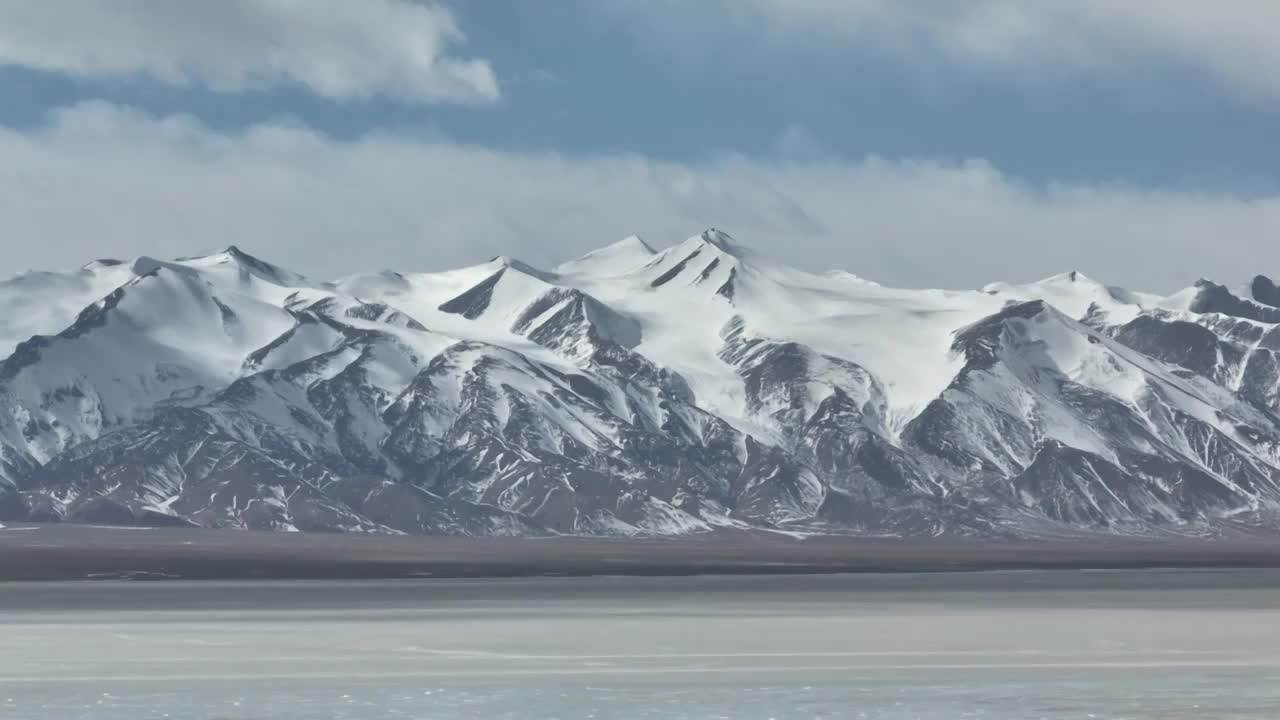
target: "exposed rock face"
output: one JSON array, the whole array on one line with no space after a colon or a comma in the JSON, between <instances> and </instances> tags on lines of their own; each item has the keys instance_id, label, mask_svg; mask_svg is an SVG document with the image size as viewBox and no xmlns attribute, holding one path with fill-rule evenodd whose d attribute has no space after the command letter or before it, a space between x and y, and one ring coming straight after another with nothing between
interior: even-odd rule
<instances>
[{"instance_id":1,"label":"exposed rock face","mask_svg":"<svg viewBox=\"0 0 1280 720\"><path fill-rule=\"evenodd\" d=\"M994 284L977 293L887 289L845 273L816 275L772 264L717 230L659 252L633 237L549 272L507 259L439 274L381 273L321 284L236 250L194 259L93 262L74 273L26 274L0 285L0 381L0 520L193 525L279 530L492 535L684 533L722 526L885 534L1020 534L1050 532L1204 532L1250 524L1263 529L1280 504L1280 289L1260 275L1241 293L1207 281L1165 299L1108 287L1073 272L1028 285Z\"/></svg>"}]
</instances>

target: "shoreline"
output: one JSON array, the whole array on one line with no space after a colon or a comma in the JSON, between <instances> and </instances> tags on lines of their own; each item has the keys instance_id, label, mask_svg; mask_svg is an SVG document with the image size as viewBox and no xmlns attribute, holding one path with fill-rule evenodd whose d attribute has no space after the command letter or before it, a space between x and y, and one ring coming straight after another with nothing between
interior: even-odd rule
<instances>
[{"instance_id":1,"label":"shoreline","mask_svg":"<svg viewBox=\"0 0 1280 720\"><path fill-rule=\"evenodd\" d=\"M106 579L261 580L322 580L621 576L678 577L709 575L814 575L852 573L927 573L999 571L1280 568L1280 536L1224 539L1085 537L1068 539L1001 541L960 538L929 539L834 536L791 537L753 532L730 532L667 538L603 538L570 536L550 538L441 537L271 533L237 530L120 528L63 524L10 526L0 531L0 581L46 581Z\"/></svg>"}]
</instances>

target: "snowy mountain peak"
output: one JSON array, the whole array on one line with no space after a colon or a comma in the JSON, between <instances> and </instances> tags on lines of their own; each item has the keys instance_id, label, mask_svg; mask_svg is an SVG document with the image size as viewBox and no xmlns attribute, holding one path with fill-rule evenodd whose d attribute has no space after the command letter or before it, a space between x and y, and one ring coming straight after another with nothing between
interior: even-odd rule
<instances>
[{"instance_id":1,"label":"snowy mountain peak","mask_svg":"<svg viewBox=\"0 0 1280 720\"><path fill-rule=\"evenodd\" d=\"M736 266L743 266L749 264L754 264L761 260L750 247L736 240L729 234L714 228L709 229L674 247L679 255L686 252L697 251L706 257L719 258L721 262Z\"/></svg>"},{"instance_id":2,"label":"snowy mountain peak","mask_svg":"<svg viewBox=\"0 0 1280 720\"><path fill-rule=\"evenodd\" d=\"M1036 281L1024 284L1016 284L1004 282L991 283L983 287L983 292L1010 292L1018 289L1037 288L1071 288L1076 285L1073 291L1085 288L1102 287L1104 285L1076 270L1072 270L1048 276Z\"/></svg>"},{"instance_id":3,"label":"snowy mountain peak","mask_svg":"<svg viewBox=\"0 0 1280 720\"><path fill-rule=\"evenodd\" d=\"M631 235L619 241L588 253L577 259L567 262L556 268L556 273L564 275L594 275L602 277L609 277L623 275L645 265L657 252L637 235Z\"/></svg>"},{"instance_id":4,"label":"snowy mountain peak","mask_svg":"<svg viewBox=\"0 0 1280 720\"><path fill-rule=\"evenodd\" d=\"M520 260L507 256L497 256L488 263L499 270L509 270L526 275L546 283L553 283L556 277L554 273L546 272Z\"/></svg>"},{"instance_id":5,"label":"snowy mountain peak","mask_svg":"<svg viewBox=\"0 0 1280 720\"><path fill-rule=\"evenodd\" d=\"M1094 282L1093 280L1085 276L1077 270L1072 270L1052 276L1041 282L1049 283L1051 282L1062 283L1089 282Z\"/></svg>"},{"instance_id":6,"label":"snowy mountain peak","mask_svg":"<svg viewBox=\"0 0 1280 720\"><path fill-rule=\"evenodd\" d=\"M176 260L175 264L207 273L225 280L234 280L245 282L255 279L281 287L303 287L312 285L306 278L248 253L233 244L222 251L204 256L189 257Z\"/></svg>"},{"instance_id":7,"label":"snowy mountain peak","mask_svg":"<svg viewBox=\"0 0 1280 720\"><path fill-rule=\"evenodd\" d=\"M714 228L709 228L699 235L701 241L714 247L724 253L738 257L742 256L744 250L729 234Z\"/></svg>"},{"instance_id":8,"label":"snowy mountain peak","mask_svg":"<svg viewBox=\"0 0 1280 720\"><path fill-rule=\"evenodd\" d=\"M670 257L678 260L696 253L708 258L720 258L737 262L750 259L753 254L749 248L733 239L729 234L711 227L698 235L693 236L659 253L657 257Z\"/></svg>"},{"instance_id":9,"label":"snowy mountain peak","mask_svg":"<svg viewBox=\"0 0 1280 720\"><path fill-rule=\"evenodd\" d=\"M1047 277L1041 280L1023 285L1004 283L993 283L983 287L983 293L1014 300L1043 300L1067 315L1078 320L1091 313L1095 315L1105 314L1114 319L1127 319L1147 305L1155 303L1154 297L1129 292L1120 288L1111 287L1074 270Z\"/></svg>"},{"instance_id":10,"label":"snowy mountain peak","mask_svg":"<svg viewBox=\"0 0 1280 720\"><path fill-rule=\"evenodd\" d=\"M149 256L139 256L128 265L132 273L139 278L154 275L162 270L166 270L190 277L195 276L198 272L185 265L179 263L160 260Z\"/></svg>"},{"instance_id":11,"label":"snowy mountain peak","mask_svg":"<svg viewBox=\"0 0 1280 720\"><path fill-rule=\"evenodd\" d=\"M746 260L753 255L751 251L736 242L727 234L713 228L665 250L653 257L642 269L641 274L651 288L708 288L714 295L733 301L743 272L749 270Z\"/></svg>"},{"instance_id":12,"label":"snowy mountain peak","mask_svg":"<svg viewBox=\"0 0 1280 720\"><path fill-rule=\"evenodd\" d=\"M657 253L641 236L632 234L608 247L620 250L626 249L651 256Z\"/></svg>"}]
</instances>

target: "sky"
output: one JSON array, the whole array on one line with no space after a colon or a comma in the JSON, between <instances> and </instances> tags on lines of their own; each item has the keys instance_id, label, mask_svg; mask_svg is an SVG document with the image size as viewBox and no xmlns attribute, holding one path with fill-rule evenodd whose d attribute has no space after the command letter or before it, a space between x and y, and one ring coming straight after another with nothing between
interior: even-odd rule
<instances>
[{"instance_id":1,"label":"sky","mask_svg":"<svg viewBox=\"0 0 1280 720\"><path fill-rule=\"evenodd\" d=\"M187 256L234 246L319 279L378 269L437 271L508 255L545 268L635 233L660 248L714 226L777 261L815 270L842 269L892 286L969 288L995 281L1025 282L1069 270L1135 289L1170 292L1205 276L1233 286L1259 273L1280 275L1280 8L1274 0L680 0L173 0L0 0L0 273L73 268L98 257Z\"/></svg>"}]
</instances>

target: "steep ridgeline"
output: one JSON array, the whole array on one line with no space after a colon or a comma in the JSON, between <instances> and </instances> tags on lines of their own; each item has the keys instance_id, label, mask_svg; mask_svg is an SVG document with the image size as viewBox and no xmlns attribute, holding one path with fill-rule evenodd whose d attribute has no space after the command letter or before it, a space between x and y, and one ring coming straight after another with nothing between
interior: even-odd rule
<instances>
[{"instance_id":1,"label":"steep ridgeline","mask_svg":"<svg viewBox=\"0 0 1280 720\"><path fill-rule=\"evenodd\" d=\"M712 229L660 252L633 237L547 272L504 257L462 270L434 274L383 272L318 283L238 251L180 260L96 261L72 273L27 273L0 284L0 519L324 531L523 535L685 533L724 527L879 534L1201 533L1274 530L1280 498L1280 289L1262 276L1238 291L1206 281L1168 297L1122 291L1072 272L1027 285L996 284L976 291L893 290L842 272L814 274L773 264Z\"/></svg>"}]
</instances>

